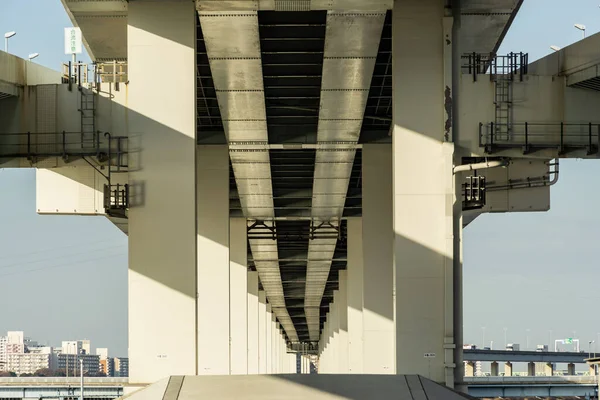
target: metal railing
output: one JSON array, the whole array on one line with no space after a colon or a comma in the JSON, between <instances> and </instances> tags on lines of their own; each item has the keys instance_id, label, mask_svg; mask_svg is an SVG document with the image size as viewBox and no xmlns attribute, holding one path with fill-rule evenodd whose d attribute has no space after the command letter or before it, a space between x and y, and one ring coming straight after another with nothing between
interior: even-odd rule
<instances>
[{"instance_id":1,"label":"metal railing","mask_svg":"<svg viewBox=\"0 0 600 400\"><path fill-rule=\"evenodd\" d=\"M112 215L117 214L120 216L124 215L124 213L129 207L129 184L115 184L111 185L107 184L104 187L104 207L107 214Z\"/></svg>"},{"instance_id":2,"label":"metal railing","mask_svg":"<svg viewBox=\"0 0 600 400\"><path fill-rule=\"evenodd\" d=\"M468 74L472 75L474 81L477 81L479 75L489 75L490 81L496 81L501 76L513 80L517 77L522 81L524 76L528 73L528 53L511 53L501 56L491 53L489 54L473 53L461 55L462 62L461 67L462 72Z\"/></svg>"},{"instance_id":3,"label":"metal railing","mask_svg":"<svg viewBox=\"0 0 600 400\"><path fill-rule=\"evenodd\" d=\"M479 146L485 149L486 154L491 154L499 150L521 148L524 155L538 150L551 149L557 149L560 156L576 150L586 150L588 155L598 154L600 146L600 123L566 123L562 122L554 123L510 123L510 135L497 134L499 130L497 124L492 122L487 124L479 123Z\"/></svg>"},{"instance_id":4,"label":"metal railing","mask_svg":"<svg viewBox=\"0 0 600 400\"><path fill-rule=\"evenodd\" d=\"M31 132L9 133L0 133L2 140L0 147L0 158L14 158L25 157L30 160L39 157L62 157L65 161L71 156L90 156L101 157L106 151L101 150L100 135L96 135L95 143L92 148L86 148L83 145L81 132L55 132L35 133Z\"/></svg>"},{"instance_id":5,"label":"metal railing","mask_svg":"<svg viewBox=\"0 0 600 400\"><path fill-rule=\"evenodd\" d=\"M463 205L462 209L467 210L480 209L484 207L486 203L486 178L483 176L466 176L466 181L463 185Z\"/></svg>"},{"instance_id":6,"label":"metal railing","mask_svg":"<svg viewBox=\"0 0 600 400\"><path fill-rule=\"evenodd\" d=\"M72 85L82 86L87 85L98 85L101 83L115 83L116 85L128 82L128 63L118 61L106 62L101 62L89 64L78 62L74 63L70 62L62 64L62 83L69 83L69 90L72 90Z\"/></svg>"},{"instance_id":7,"label":"metal railing","mask_svg":"<svg viewBox=\"0 0 600 400\"><path fill-rule=\"evenodd\" d=\"M128 81L128 66L126 62L112 61L114 62L102 62L95 64L96 72L96 82L101 83L124 83Z\"/></svg>"}]
</instances>

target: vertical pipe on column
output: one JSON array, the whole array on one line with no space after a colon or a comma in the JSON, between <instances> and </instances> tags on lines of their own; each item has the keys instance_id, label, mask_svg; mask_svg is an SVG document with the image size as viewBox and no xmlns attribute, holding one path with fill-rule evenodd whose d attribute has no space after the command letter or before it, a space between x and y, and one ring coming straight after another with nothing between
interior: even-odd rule
<instances>
[{"instance_id":1,"label":"vertical pipe on column","mask_svg":"<svg viewBox=\"0 0 600 400\"><path fill-rule=\"evenodd\" d=\"M464 374L463 353L463 295L462 288L463 284L462 269L462 237L463 223L462 216L461 185L455 179L455 199L453 224L454 246L453 251L454 255L453 278L454 300L453 304L454 308L453 312L454 320L453 328L454 332L454 358L455 368L454 372L455 388L465 393L467 389L462 383ZM461 16L461 7L462 0L452 0L453 23L452 34L453 43L452 50L452 83L453 91L452 116L453 122L452 129L453 143L458 143L460 139L460 98L460 68L461 50L460 35L462 23ZM455 166L460 160L460 154L455 153Z\"/></svg>"}]
</instances>

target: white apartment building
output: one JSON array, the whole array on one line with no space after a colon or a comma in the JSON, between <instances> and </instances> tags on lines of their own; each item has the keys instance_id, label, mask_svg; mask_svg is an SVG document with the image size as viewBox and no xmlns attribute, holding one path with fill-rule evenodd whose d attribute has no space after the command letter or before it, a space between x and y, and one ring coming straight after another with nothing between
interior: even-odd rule
<instances>
[{"instance_id":1,"label":"white apartment building","mask_svg":"<svg viewBox=\"0 0 600 400\"><path fill-rule=\"evenodd\" d=\"M54 369L55 365L52 354L45 353L25 353L21 354L8 354L7 359L7 370L15 373L19 376L23 374L32 374L38 370L45 368Z\"/></svg>"},{"instance_id":2,"label":"white apartment building","mask_svg":"<svg viewBox=\"0 0 600 400\"><path fill-rule=\"evenodd\" d=\"M91 355L91 344L90 340L76 340L74 341L62 341L62 354L86 354Z\"/></svg>"},{"instance_id":3,"label":"white apartment building","mask_svg":"<svg viewBox=\"0 0 600 400\"><path fill-rule=\"evenodd\" d=\"M0 336L0 371L8 371L8 361L7 354L20 354L24 353L25 348L24 339L24 335L23 331L8 331L6 336Z\"/></svg>"}]
</instances>

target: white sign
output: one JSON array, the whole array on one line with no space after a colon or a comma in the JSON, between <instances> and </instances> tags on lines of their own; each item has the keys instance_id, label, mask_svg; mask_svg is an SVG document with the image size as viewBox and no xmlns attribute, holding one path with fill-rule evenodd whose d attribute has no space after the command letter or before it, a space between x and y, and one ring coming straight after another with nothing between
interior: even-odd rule
<instances>
[{"instance_id":1,"label":"white sign","mask_svg":"<svg viewBox=\"0 0 600 400\"><path fill-rule=\"evenodd\" d=\"M80 28L73 27L71 28L65 28L65 54L82 54L82 36Z\"/></svg>"},{"instance_id":2,"label":"white sign","mask_svg":"<svg viewBox=\"0 0 600 400\"><path fill-rule=\"evenodd\" d=\"M436 358L436 354L434 353L424 353L424 358Z\"/></svg>"}]
</instances>

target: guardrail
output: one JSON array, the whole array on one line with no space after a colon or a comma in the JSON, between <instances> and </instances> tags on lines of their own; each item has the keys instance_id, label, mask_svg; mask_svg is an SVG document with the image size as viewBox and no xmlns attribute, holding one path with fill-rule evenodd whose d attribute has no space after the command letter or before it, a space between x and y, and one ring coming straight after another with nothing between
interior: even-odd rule
<instances>
[{"instance_id":1,"label":"guardrail","mask_svg":"<svg viewBox=\"0 0 600 400\"><path fill-rule=\"evenodd\" d=\"M568 375L566 376L541 376L537 377L529 376L524 376L520 377L512 376L508 377L504 376L465 377L464 378L464 382L470 384L520 384L518 385L527 384L546 384L550 383L555 384L585 384L594 385L598 384L598 376L572 376Z\"/></svg>"},{"instance_id":2,"label":"guardrail","mask_svg":"<svg viewBox=\"0 0 600 400\"><path fill-rule=\"evenodd\" d=\"M586 150L588 155L597 154L600 147L600 123L566 123L562 122L550 123L531 123L527 122L521 123L499 124L492 122L485 124L479 123L479 146L485 148L485 152L491 154L499 150L521 148L524 155L538 150L549 149L557 149L560 155L564 155L571 151L580 150Z\"/></svg>"}]
</instances>

